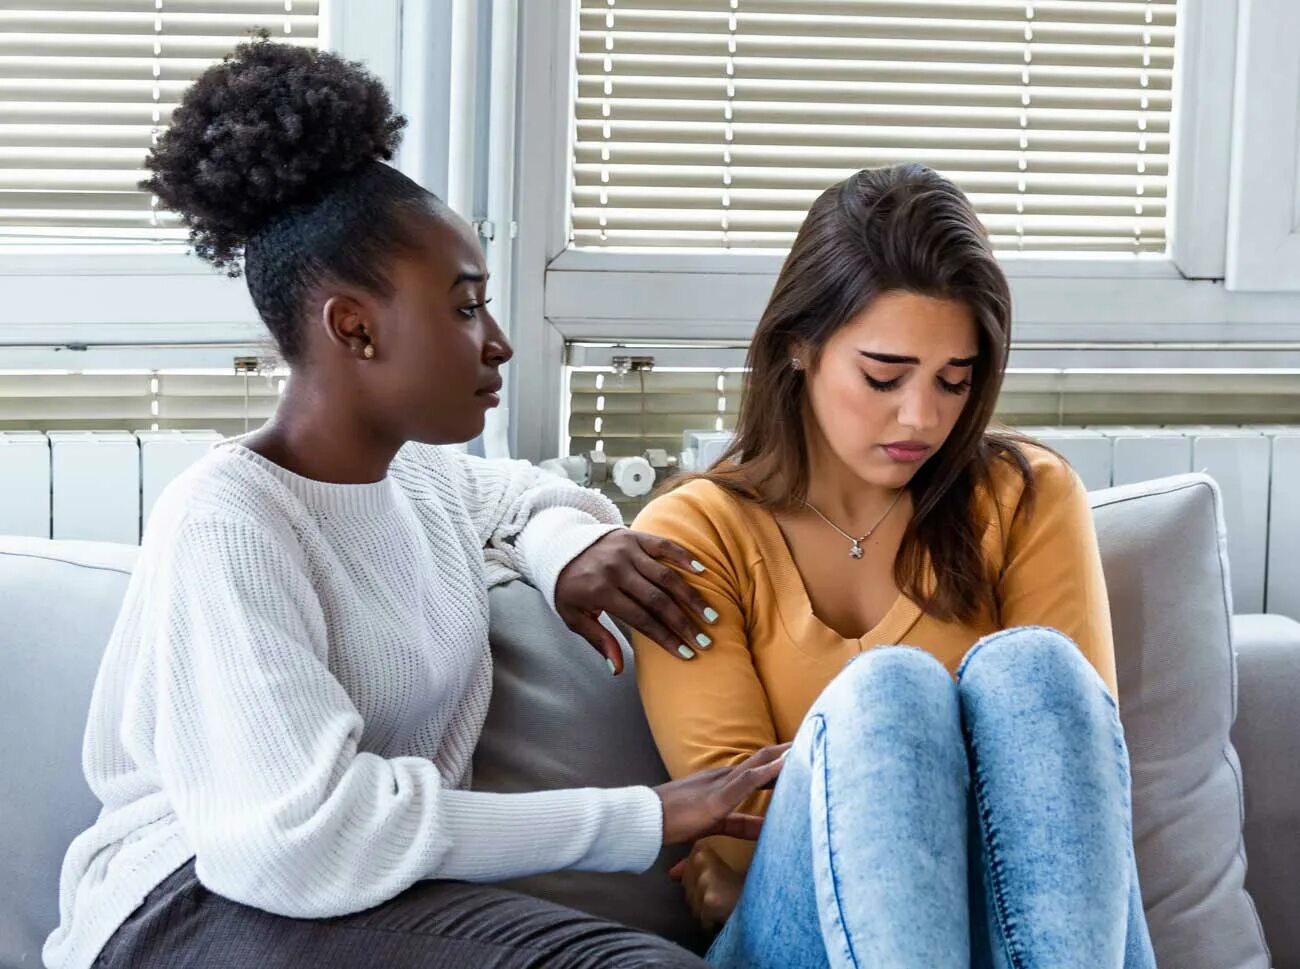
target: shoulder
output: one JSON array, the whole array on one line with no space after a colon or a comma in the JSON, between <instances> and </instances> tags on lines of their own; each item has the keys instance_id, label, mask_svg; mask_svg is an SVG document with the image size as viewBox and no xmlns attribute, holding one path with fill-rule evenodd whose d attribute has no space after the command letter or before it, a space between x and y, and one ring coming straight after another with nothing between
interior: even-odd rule
<instances>
[{"instance_id":1,"label":"shoulder","mask_svg":"<svg viewBox=\"0 0 1300 969\"><path fill-rule=\"evenodd\" d=\"M1012 450L1005 450L993 457L990 469L989 484L990 496L1000 508L1013 512L1028 504L1031 496L1034 502L1041 500L1050 502L1084 491L1077 474L1064 458L1042 445L1029 441L1015 443Z\"/></svg>"},{"instance_id":2,"label":"shoulder","mask_svg":"<svg viewBox=\"0 0 1300 969\"><path fill-rule=\"evenodd\" d=\"M1048 448L1030 441L1014 443L1013 448L996 455L992 460L986 493L982 494L978 503L980 516L993 525L1002 545L1013 544L1036 533L1069 532L1092 525L1086 489L1078 475L1065 459Z\"/></svg>"},{"instance_id":3,"label":"shoulder","mask_svg":"<svg viewBox=\"0 0 1300 969\"><path fill-rule=\"evenodd\" d=\"M294 523L305 516L306 512L300 500L271 473L235 447L218 445L171 482L161 493L151 515L144 543L175 541L197 529L261 534L276 541L292 540L295 530Z\"/></svg>"},{"instance_id":4,"label":"shoulder","mask_svg":"<svg viewBox=\"0 0 1300 969\"><path fill-rule=\"evenodd\" d=\"M715 483L707 479L697 478L662 494L650 501L637 516L633 526L642 530L653 531L652 526L676 530L709 529L724 535L743 527L743 511L740 506L740 500Z\"/></svg>"},{"instance_id":5,"label":"shoulder","mask_svg":"<svg viewBox=\"0 0 1300 969\"><path fill-rule=\"evenodd\" d=\"M708 479L697 478L655 498L641 511L631 526L635 529L670 539L693 553L707 565L712 560L719 564L726 563L738 577L756 556L756 545L742 500Z\"/></svg>"}]
</instances>

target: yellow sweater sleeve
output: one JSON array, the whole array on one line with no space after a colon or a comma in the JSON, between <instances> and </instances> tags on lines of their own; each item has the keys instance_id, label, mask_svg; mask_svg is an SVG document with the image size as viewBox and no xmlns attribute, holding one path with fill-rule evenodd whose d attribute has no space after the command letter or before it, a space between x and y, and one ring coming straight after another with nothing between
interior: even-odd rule
<instances>
[{"instance_id":1,"label":"yellow sweater sleeve","mask_svg":"<svg viewBox=\"0 0 1300 969\"><path fill-rule=\"evenodd\" d=\"M1110 611L1095 530L1085 488L1077 475L1063 460L1045 451L1031 454L1037 490L1031 514L1019 508L1012 521L997 593L1002 628L1036 624L1056 628L1072 638L1112 692L1116 696L1116 672Z\"/></svg>"},{"instance_id":2,"label":"yellow sweater sleeve","mask_svg":"<svg viewBox=\"0 0 1300 969\"><path fill-rule=\"evenodd\" d=\"M668 538L687 549L707 569L703 574L684 573L686 579L720 615L717 622L706 628L713 645L688 662L667 653L659 644L637 633L632 637L639 688L652 733L670 775L677 778L707 769L736 765L762 747L777 742L766 696L751 657L745 610L751 594L751 574L744 560L745 550L735 531L742 527L727 499L706 482L696 482L654 500L636 519L633 528ZM746 868L752 846L717 838L712 844L736 868ZM742 812L763 813L769 794L763 793L741 806Z\"/></svg>"}]
</instances>

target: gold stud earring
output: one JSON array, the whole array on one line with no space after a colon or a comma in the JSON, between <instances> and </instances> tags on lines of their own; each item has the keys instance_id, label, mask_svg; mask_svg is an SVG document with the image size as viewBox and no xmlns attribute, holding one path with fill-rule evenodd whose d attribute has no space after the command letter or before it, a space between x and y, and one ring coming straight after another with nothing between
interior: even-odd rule
<instances>
[{"instance_id":1,"label":"gold stud earring","mask_svg":"<svg viewBox=\"0 0 1300 969\"><path fill-rule=\"evenodd\" d=\"M375 355L375 348L373 344L366 344L362 352L364 357L368 360L373 359Z\"/></svg>"}]
</instances>

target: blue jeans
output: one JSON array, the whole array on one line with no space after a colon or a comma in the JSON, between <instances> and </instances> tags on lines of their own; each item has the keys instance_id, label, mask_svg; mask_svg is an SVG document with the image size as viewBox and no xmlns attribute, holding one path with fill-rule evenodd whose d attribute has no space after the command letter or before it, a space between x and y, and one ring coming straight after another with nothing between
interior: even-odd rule
<instances>
[{"instance_id":1,"label":"blue jeans","mask_svg":"<svg viewBox=\"0 0 1300 969\"><path fill-rule=\"evenodd\" d=\"M823 692L802 724L774 794L741 899L707 956L711 965L728 969L809 969L819 967L886 969L1155 969L1132 849L1129 764L1116 707L1101 679L1070 640L1054 630L1033 627L1009 630L985 638L967 654L956 680L928 653L905 647L874 648L854 660Z\"/></svg>"}]
</instances>

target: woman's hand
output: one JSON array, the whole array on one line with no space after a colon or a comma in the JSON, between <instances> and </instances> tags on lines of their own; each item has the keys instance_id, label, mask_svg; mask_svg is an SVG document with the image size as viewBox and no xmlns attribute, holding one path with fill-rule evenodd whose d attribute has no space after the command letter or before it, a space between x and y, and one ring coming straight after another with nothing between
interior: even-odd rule
<instances>
[{"instance_id":1,"label":"woman's hand","mask_svg":"<svg viewBox=\"0 0 1300 969\"><path fill-rule=\"evenodd\" d=\"M764 747L737 766L704 771L654 788L664 805L663 841L665 845L689 842L716 835L756 840L761 830L762 818L734 813L737 806L758 791L772 786L779 775L790 743Z\"/></svg>"},{"instance_id":2,"label":"woman's hand","mask_svg":"<svg viewBox=\"0 0 1300 969\"><path fill-rule=\"evenodd\" d=\"M744 886L745 874L733 868L712 849L705 844L696 844L689 856L670 869L669 876L682 883L690 910L700 924L707 930L719 929L731 915L739 901Z\"/></svg>"},{"instance_id":3,"label":"woman's hand","mask_svg":"<svg viewBox=\"0 0 1300 969\"><path fill-rule=\"evenodd\" d=\"M672 565L688 571L701 572L704 568L686 550L666 539L622 528L605 535L570 562L560 574L555 590L556 611L572 630L583 637L606 658L616 676L624 668L623 654L616 637L597 620L602 611L628 624L683 660L693 658L697 649L706 649L712 642L703 629L719 617L697 591L690 587Z\"/></svg>"}]
</instances>

